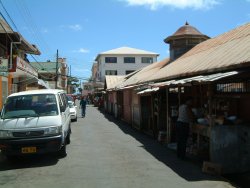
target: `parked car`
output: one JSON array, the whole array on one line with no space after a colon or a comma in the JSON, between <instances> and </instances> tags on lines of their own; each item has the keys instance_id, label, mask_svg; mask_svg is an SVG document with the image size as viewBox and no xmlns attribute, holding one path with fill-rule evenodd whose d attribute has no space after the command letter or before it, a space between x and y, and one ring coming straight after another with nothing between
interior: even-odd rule
<instances>
[{"instance_id":1,"label":"parked car","mask_svg":"<svg viewBox=\"0 0 250 188\"><path fill-rule=\"evenodd\" d=\"M67 94L66 97L67 97L67 101L70 102L70 101L74 103L75 103L75 101L73 97L71 95Z\"/></svg>"},{"instance_id":2,"label":"parked car","mask_svg":"<svg viewBox=\"0 0 250 188\"><path fill-rule=\"evenodd\" d=\"M66 145L70 143L70 138L71 130L70 123L71 125L70 111L65 92L61 90L54 90L46 89L44 90L38 90L21 92L13 94L7 97L6 103L4 105L1 113L0 122L0 149L3 154L10 158L16 155L20 155L37 154L51 152L56 152L61 156L67 156Z\"/></svg>"},{"instance_id":3,"label":"parked car","mask_svg":"<svg viewBox=\"0 0 250 188\"><path fill-rule=\"evenodd\" d=\"M76 96L71 94L70 94L66 94L68 101L73 101L75 104Z\"/></svg>"},{"instance_id":4,"label":"parked car","mask_svg":"<svg viewBox=\"0 0 250 188\"><path fill-rule=\"evenodd\" d=\"M70 101L68 101L69 106L70 110L71 121L77 121L77 106L75 106L74 102Z\"/></svg>"}]
</instances>

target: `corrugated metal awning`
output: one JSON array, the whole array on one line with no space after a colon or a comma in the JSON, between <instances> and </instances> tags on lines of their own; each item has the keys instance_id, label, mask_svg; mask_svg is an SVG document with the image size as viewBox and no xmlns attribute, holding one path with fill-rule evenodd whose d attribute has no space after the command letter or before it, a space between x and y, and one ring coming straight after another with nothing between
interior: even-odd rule
<instances>
[{"instance_id":1,"label":"corrugated metal awning","mask_svg":"<svg viewBox=\"0 0 250 188\"><path fill-rule=\"evenodd\" d=\"M151 84L151 86L156 87L160 87L172 85L180 85L192 82L208 82L212 82L226 77L231 76L238 74L238 72L236 71L232 71L230 72L223 73L219 73L208 75L203 75L187 78L179 80L172 80L164 82L157 83L153 84Z\"/></svg>"},{"instance_id":2,"label":"corrugated metal awning","mask_svg":"<svg viewBox=\"0 0 250 188\"><path fill-rule=\"evenodd\" d=\"M50 89L50 88L49 84L44 81L45 80L39 79L38 80L38 84L45 87L46 89Z\"/></svg>"},{"instance_id":3,"label":"corrugated metal awning","mask_svg":"<svg viewBox=\"0 0 250 188\"><path fill-rule=\"evenodd\" d=\"M177 80L171 80L169 81L161 82L157 83L149 84L150 86L157 87L162 87L170 85Z\"/></svg>"},{"instance_id":4,"label":"corrugated metal awning","mask_svg":"<svg viewBox=\"0 0 250 188\"><path fill-rule=\"evenodd\" d=\"M134 88L145 84L136 84L138 85L133 85L117 88L121 90Z\"/></svg>"},{"instance_id":5,"label":"corrugated metal awning","mask_svg":"<svg viewBox=\"0 0 250 188\"><path fill-rule=\"evenodd\" d=\"M137 93L139 95L147 93L155 92L159 90L159 87L154 87L156 88L149 88L144 90Z\"/></svg>"}]
</instances>

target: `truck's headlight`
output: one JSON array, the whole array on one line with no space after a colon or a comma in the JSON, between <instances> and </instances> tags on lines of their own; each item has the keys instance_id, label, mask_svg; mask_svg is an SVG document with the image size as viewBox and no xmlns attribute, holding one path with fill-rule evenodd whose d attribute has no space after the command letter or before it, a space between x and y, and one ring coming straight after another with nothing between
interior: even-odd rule
<instances>
[{"instance_id":1,"label":"truck's headlight","mask_svg":"<svg viewBox=\"0 0 250 188\"><path fill-rule=\"evenodd\" d=\"M5 130L1 130L0 133L0 138L12 138L13 136L11 131Z\"/></svg>"},{"instance_id":2,"label":"truck's headlight","mask_svg":"<svg viewBox=\"0 0 250 188\"><path fill-rule=\"evenodd\" d=\"M58 135L62 133L62 127L61 126L58 126L54 127L49 127L44 130L44 135Z\"/></svg>"}]
</instances>

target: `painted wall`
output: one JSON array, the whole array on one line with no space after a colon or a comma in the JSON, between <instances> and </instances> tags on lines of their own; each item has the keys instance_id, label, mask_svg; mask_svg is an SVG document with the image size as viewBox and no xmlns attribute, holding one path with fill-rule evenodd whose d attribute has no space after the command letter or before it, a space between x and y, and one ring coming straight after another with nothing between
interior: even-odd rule
<instances>
[{"instance_id":1,"label":"painted wall","mask_svg":"<svg viewBox=\"0 0 250 188\"><path fill-rule=\"evenodd\" d=\"M0 109L1 109L9 93L8 92L8 78L6 77L1 77L0 75Z\"/></svg>"},{"instance_id":2,"label":"painted wall","mask_svg":"<svg viewBox=\"0 0 250 188\"><path fill-rule=\"evenodd\" d=\"M140 99L139 95L137 95L137 91L133 91L132 96L132 123L133 127L137 128L135 129L140 129L140 121L141 117L140 108L140 102L139 98Z\"/></svg>"},{"instance_id":3,"label":"painted wall","mask_svg":"<svg viewBox=\"0 0 250 188\"><path fill-rule=\"evenodd\" d=\"M124 90L123 105L123 115L124 121L130 124L132 123L132 111L131 107L132 103L131 105L132 99L132 91L128 89L126 90Z\"/></svg>"}]
</instances>

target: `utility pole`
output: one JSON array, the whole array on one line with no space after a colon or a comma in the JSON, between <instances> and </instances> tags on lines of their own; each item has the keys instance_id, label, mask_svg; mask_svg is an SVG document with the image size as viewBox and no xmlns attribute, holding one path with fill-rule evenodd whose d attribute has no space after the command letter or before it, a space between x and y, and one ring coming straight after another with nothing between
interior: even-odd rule
<instances>
[{"instance_id":1,"label":"utility pole","mask_svg":"<svg viewBox=\"0 0 250 188\"><path fill-rule=\"evenodd\" d=\"M67 91L68 93L73 93L71 92L73 90L71 89L71 82L72 82L72 78L71 78L71 65L69 66L69 69L68 69L68 83L67 83ZM69 85L70 84L70 85ZM70 87L69 87L70 86Z\"/></svg>"},{"instance_id":2,"label":"utility pole","mask_svg":"<svg viewBox=\"0 0 250 188\"><path fill-rule=\"evenodd\" d=\"M70 66L70 78L71 76L71 64Z\"/></svg>"},{"instance_id":3,"label":"utility pole","mask_svg":"<svg viewBox=\"0 0 250 188\"><path fill-rule=\"evenodd\" d=\"M57 87L58 81L58 50L57 48L56 61L56 76L55 89L59 88Z\"/></svg>"},{"instance_id":4,"label":"utility pole","mask_svg":"<svg viewBox=\"0 0 250 188\"><path fill-rule=\"evenodd\" d=\"M82 88L81 83L82 85L81 81L80 79L80 81L79 88ZM81 93L81 97L82 95L82 90L80 91ZM79 91L79 89L77 90Z\"/></svg>"}]
</instances>

